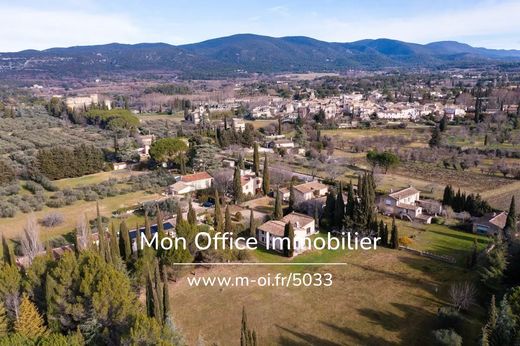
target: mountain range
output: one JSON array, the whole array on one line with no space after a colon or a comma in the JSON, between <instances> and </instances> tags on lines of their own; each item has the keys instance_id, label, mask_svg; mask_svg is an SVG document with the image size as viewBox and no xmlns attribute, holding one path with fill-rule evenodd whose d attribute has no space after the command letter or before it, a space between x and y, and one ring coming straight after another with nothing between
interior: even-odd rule
<instances>
[{"instance_id":1,"label":"mountain range","mask_svg":"<svg viewBox=\"0 0 520 346\"><path fill-rule=\"evenodd\" d=\"M422 68L469 67L508 63L520 63L520 50L502 50L479 48L453 41L443 41L426 44L419 44L387 39L368 39L348 43L326 42L307 37L298 36L277 38L250 34L240 34L231 36L213 39L197 43L177 46L161 43L120 44L116 43L102 45L82 46L41 50L28 50L12 53L0 53L0 76L19 76L39 78L50 77L89 77L117 74L171 73L186 78L203 78L222 77L247 73L314 72L330 72L351 69Z\"/></svg>"}]
</instances>

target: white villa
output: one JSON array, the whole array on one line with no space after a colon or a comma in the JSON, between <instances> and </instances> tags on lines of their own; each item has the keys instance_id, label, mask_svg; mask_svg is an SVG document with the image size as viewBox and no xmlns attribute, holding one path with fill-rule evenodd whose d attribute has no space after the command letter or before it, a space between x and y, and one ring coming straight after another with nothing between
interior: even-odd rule
<instances>
[{"instance_id":1,"label":"white villa","mask_svg":"<svg viewBox=\"0 0 520 346\"><path fill-rule=\"evenodd\" d=\"M207 189L211 187L213 183L213 177L206 172L199 172L193 174L181 176L180 179L169 187L169 192L173 195L182 195L193 192L198 190L202 190Z\"/></svg>"},{"instance_id":2,"label":"white villa","mask_svg":"<svg viewBox=\"0 0 520 346\"><path fill-rule=\"evenodd\" d=\"M397 215L402 217L405 215L409 216L412 220L422 214L422 207L417 204L420 202L420 191L410 186L410 187L391 193L384 197L383 201L385 210L393 215Z\"/></svg>"},{"instance_id":3,"label":"white villa","mask_svg":"<svg viewBox=\"0 0 520 346\"><path fill-rule=\"evenodd\" d=\"M257 232L257 238L260 244L271 250L283 252L283 240L285 229L285 225L290 222L293 225L294 233L294 253L297 254L301 253L307 250L305 239L310 236L316 233L314 218L299 213L293 212L284 217L280 220L271 220L258 227Z\"/></svg>"},{"instance_id":4,"label":"white villa","mask_svg":"<svg viewBox=\"0 0 520 346\"><path fill-rule=\"evenodd\" d=\"M310 182L294 186L294 190L295 202L298 203L316 198L325 196L328 191L328 186L317 181L312 181Z\"/></svg>"}]
</instances>

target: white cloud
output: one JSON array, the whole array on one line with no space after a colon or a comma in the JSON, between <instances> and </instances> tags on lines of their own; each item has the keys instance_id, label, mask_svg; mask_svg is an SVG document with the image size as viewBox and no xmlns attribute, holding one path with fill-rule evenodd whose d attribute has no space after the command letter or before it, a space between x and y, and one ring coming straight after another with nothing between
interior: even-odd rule
<instances>
[{"instance_id":1,"label":"white cloud","mask_svg":"<svg viewBox=\"0 0 520 346\"><path fill-rule=\"evenodd\" d=\"M14 51L31 48L36 49L42 49L59 46L66 46L115 42L138 42L145 41L152 37L135 25L129 17L115 14L93 13L86 13L81 11L63 10L38 10L27 8L4 6L0 6L0 12L2 16L0 23L0 51Z\"/></svg>"},{"instance_id":2,"label":"white cloud","mask_svg":"<svg viewBox=\"0 0 520 346\"><path fill-rule=\"evenodd\" d=\"M322 28L322 35L327 36L329 40L349 41L367 38L379 38L384 37L398 39L406 41L424 43L439 40L451 40L455 38L466 38L474 44L478 44L480 37L512 34L513 33L520 34L520 28L518 24L518 13L520 13L520 2L507 2L503 3L487 2L477 7L454 11L448 11L441 13L426 13L415 16L405 17L393 17L378 19L363 19L348 21L337 19L324 20L321 24ZM518 46L518 42L510 42Z\"/></svg>"}]
</instances>

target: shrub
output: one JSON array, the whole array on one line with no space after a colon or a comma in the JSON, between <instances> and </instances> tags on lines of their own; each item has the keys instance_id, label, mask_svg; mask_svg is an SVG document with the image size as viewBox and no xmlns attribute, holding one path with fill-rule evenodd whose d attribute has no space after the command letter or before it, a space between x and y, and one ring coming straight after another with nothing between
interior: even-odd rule
<instances>
[{"instance_id":1,"label":"shrub","mask_svg":"<svg viewBox=\"0 0 520 346\"><path fill-rule=\"evenodd\" d=\"M55 227L62 224L64 222L64 218L62 214L54 212L53 213L47 214L41 221L40 219L40 224L46 227Z\"/></svg>"},{"instance_id":2,"label":"shrub","mask_svg":"<svg viewBox=\"0 0 520 346\"><path fill-rule=\"evenodd\" d=\"M434 334L435 344L439 345L452 346L461 346L462 344L462 337L456 333L456 332L451 329L438 329L440 330L436 330L432 333Z\"/></svg>"},{"instance_id":3,"label":"shrub","mask_svg":"<svg viewBox=\"0 0 520 346\"><path fill-rule=\"evenodd\" d=\"M414 241L410 238L405 236L399 238L399 244L404 246L408 246L412 244L413 242Z\"/></svg>"},{"instance_id":4,"label":"shrub","mask_svg":"<svg viewBox=\"0 0 520 346\"><path fill-rule=\"evenodd\" d=\"M240 212L236 212L234 218L235 216L235 220L238 222L240 222L242 219L242 214Z\"/></svg>"},{"instance_id":5,"label":"shrub","mask_svg":"<svg viewBox=\"0 0 520 346\"><path fill-rule=\"evenodd\" d=\"M17 209L15 206L8 202L4 201L0 201L0 217L13 217L16 215Z\"/></svg>"},{"instance_id":6,"label":"shrub","mask_svg":"<svg viewBox=\"0 0 520 346\"><path fill-rule=\"evenodd\" d=\"M445 306L447 307L442 307L438 309L437 316L437 323L438 329L451 329L460 332L462 331L464 320L463 316L455 309L453 307Z\"/></svg>"},{"instance_id":7,"label":"shrub","mask_svg":"<svg viewBox=\"0 0 520 346\"><path fill-rule=\"evenodd\" d=\"M31 193L35 194L39 192L43 192L44 190L44 188L39 184L33 181L28 181L24 184L24 188L31 192Z\"/></svg>"},{"instance_id":8,"label":"shrub","mask_svg":"<svg viewBox=\"0 0 520 346\"><path fill-rule=\"evenodd\" d=\"M445 220L443 218L439 217L433 217L431 221L432 224L436 224L441 225L445 223Z\"/></svg>"}]
</instances>

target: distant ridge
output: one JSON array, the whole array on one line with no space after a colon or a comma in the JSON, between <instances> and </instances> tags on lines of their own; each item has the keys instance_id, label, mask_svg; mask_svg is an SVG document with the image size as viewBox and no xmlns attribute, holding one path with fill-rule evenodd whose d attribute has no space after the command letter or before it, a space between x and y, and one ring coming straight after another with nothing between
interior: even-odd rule
<instances>
[{"instance_id":1,"label":"distant ridge","mask_svg":"<svg viewBox=\"0 0 520 346\"><path fill-rule=\"evenodd\" d=\"M422 45L389 39L368 39L348 43L326 42L307 37L299 36L277 38L251 34L237 34L196 43L177 46L164 43L112 44L47 49L42 51L26 50L14 53L0 53L0 75L34 77L94 76L104 74L130 73L137 74L163 72L171 73L187 78L223 77L246 73L310 72L340 71L350 69L412 68L469 67L487 64L520 63L520 51L479 48L453 41L441 41Z\"/></svg>"}]
</instances>

